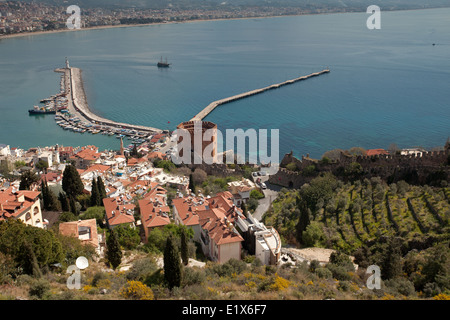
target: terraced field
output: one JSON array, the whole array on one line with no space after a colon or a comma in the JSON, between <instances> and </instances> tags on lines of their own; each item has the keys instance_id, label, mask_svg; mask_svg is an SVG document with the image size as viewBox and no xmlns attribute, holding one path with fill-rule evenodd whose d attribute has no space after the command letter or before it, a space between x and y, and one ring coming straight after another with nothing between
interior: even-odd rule
<instances>
[{"instance_id":1,"label":"terraced field","mask_svg":"<svg viewBox=\"0 0 450 320\"><path fill-rule=\"evenodd\" d=\"M424 242L431 237L445 238L450 236L449 220L450 216L450 187L411 186L401 181L400 183L388 185L379 179L366 180L362 182L358 181L354 184L347 184L339 183L327 199L318 199L315 208L310 214L310 220L320 222L326 238L322 242L322 246L334 249L340 249L346 252L352 252L365 244L374 242L381 237L400 237L407 241ZM300 196L301 192L297 190L284 190L273 204L273 208L264 216L265 223L274 225L287 243L292 243L292 235L295 231L293 220L297 223L300 216L299 211L293 204L293 200Z\"/></svg>"}]
</instances>

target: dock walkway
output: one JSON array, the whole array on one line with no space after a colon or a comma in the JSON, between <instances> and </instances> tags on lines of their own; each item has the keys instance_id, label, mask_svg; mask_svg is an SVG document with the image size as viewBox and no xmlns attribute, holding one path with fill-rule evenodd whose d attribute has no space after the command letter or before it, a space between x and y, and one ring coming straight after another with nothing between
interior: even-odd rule
<instances>
[{"instance_id":1,"label":"dock walkway","mask_svg":"<svg viewBox=\"0 0 450 320\"><path fill-rule=\"evenodd\" d=\"M299 81L305 80L309 78L321 75L330 72L329 68L322 71L303 76L280 83L271 85L263 88L257 89L236 95L230 97L215 101L211 103L194 117L190 121L201 121L217 107L221 105L245 98L268 91L269 90L279 88L285 85L292 84Z\"/></svg>"}]
</instances>

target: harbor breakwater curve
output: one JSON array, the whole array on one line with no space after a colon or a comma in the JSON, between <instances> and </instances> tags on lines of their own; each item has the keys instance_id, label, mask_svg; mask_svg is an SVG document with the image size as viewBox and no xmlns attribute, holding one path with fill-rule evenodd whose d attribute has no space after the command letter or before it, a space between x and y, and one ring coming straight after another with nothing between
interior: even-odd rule
<instances>
[{"instance_id":1,"label":"harbor breakwater curve","mask_svg":"<svg viewBox=\"0 0 450 320\"><path fill-rule=\"evenodd\" d=\"M217 107L221 105L245 98L271 90L279 88L283 86L291 84L314 77L331 72L328 68L321 71L293 79L285 81L281 83L274 84L263 88L253 90L236 95L226 98L214 101L201 111L194 117L189 121L201 121Z\"/></svg>"},{"instance_id":2,"label":"harbor breakwater curve","mask_svg":"<svg viewBox=\"0 0 450 320\"><path fill-rule=\"evenodd\" d=\"M81 69L72 67L66 68L56 69L55 72L63 72L65 75L65 83L67 96L69 101L68 102L69 111L85 119L89 122L110 127L127 129L150 133L161 133L163 130L156 128L146 126L130 124L118 122L103 118L91 112L89 108L83 86Z\"/></svg>"}]
</instances>

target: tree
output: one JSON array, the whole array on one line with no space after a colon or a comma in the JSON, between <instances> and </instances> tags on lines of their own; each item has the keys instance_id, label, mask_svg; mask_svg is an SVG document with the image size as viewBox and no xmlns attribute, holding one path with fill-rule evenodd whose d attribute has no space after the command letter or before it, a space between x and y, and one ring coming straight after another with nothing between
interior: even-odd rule
<instances>
[{"instance_id":1,"label":"tree","mask_svg":"<svg viewBox=\"0 0 450 320\"><path fill-rule=\"evenodd\" d=\"M44 210L53 211L59 211L60 207L58 203L57 199L53 192L49 189L46 179L45 179L41 181L41 192L44 208Z\"/></svg>"},{"instance_id":2,"label":"tree","mask_svg":"<svg viewBox=\"0 0 450 320\"><path fill-rule=\"evenodd\" d=\"M49 167L48 162L45 161L41 159L35 164L36 169L40 170L38 171L43 171L45 172L48 167Z\"/></svg>"},{"instance_id":3,"label":"tree","mask_svg":"<svg viewBox=\"0 0 450 320\"><path fill-rule=\"evenodd\" d=\"M19 190L30 190L30 188L33 184L38 182L39 179L37 175L30 170L26 170L21 176L19 188Z\"/></svg>"},{"instance_id":4,"label":"tree","mask_svg":"<svg viewBox=\"0 0 450 320\"><path fill-rule=\"evenodd\" d=\"M181 242L181 246L180 251L181 249L181 255L182 261L184 265L188 265L189 261L188 244L188 239L184 227L181 231L181 238L180 236Z\"/></svg>"},{"instance_id":5,"label":"tree","mask_svg":"<svg viewBox=\"0 0 450 320\"><path fill-rule=\"evenodd\" d=\"M92 180L91 194L90 201L90 205L93 206L97 206L101 205L100 202L102 202L100 198L100 195L97 184L97 181L94 177Z\"/></svg>"},{"instance_id":6,"label":"tree","mask_svg":"<svg viewBox=\"0 0 450 320\"><path fill-rule=\"evenodd\" d=\"M37 278L38 278L42 277L42 273L39 266L37 259L32 247L28 242L29 241L25 241L22 245L21 253L23 254L23 259L24 264L22 265L23 269L23 270L26 274L30 274Z\"/></svg>"},{"instance_id":7,"label":"tree","mask_svg":"<svg viewBox=\"0 0 450 320\"><path fill-rule=\"evenodd\" d=\"M61 210L64 212L70 211L70 207L69 202L65 193L60 192L58 198L59 201L61 205Z\"/></svg>"},{"instance_id":8,"label":"tree","mask_svg":"<svg viewBox=\"0 0 450 320\"><path fill-rule=\"evenodd\" d=\"M298 222L296 226L297 234L297 240L301 243L303 243L303 233L305 232L307 228L310 223L310 210L306 205L305 201L299 198L297 198L297 204L299 211L300 209L300 214Z\"/></svg>"},{"instance_id":9,"label":"tree","mask_svg":"<svg viewBox=\"0 0 450 320\"><path fill-rule=\"evenodd\" d=\"M305 246L312 247L319 247L323 245L325 239L325 235L323 231L323 224L316 221L312 221L306 228L306 230L302 233L302 237L303 243Z\"/></svg>"},{"instance_id":10,"label":"tree","mask_svg":"<svg viewBox=\"0 0 450 320\"><path fill-rule=\"evenodd\" d=\"M332 252L329 259L329 263L337 266L342 267L347 271L355 271L353 263L349 256L344 253L339 251L334 251L336 252Z\"/></svg>"},{"instance_id":11,"label":"tree","mask_svg":"<svg viewBox=\"0 0 450 320\"><path fill-rule=\"evenodd\" d=\"M192 178L195 185L201 185L207 178L207 173L203 170L199 168L196 168L192 174Z\"/></svg>"},{"instance_id":12,"label":"tree","mask_svg":"<svg viewBox=\"0 0 450 320\"><path fill-rule=\"evenodd\" d=\"M78 215L79 213L76 203L75 199L73 197L69 197L69 204L70 210L73 214Z\"/></svg>"},{"instance_id":13,"label":"tree","mask_svg":"<svg viewBox=\"0 0 450 320\"><path fill-rule=\"evenodd\" d=\"M317 203L321 198L325 204L331 198L333 193L337 186L337 181L335 177L331 174L325 174L324 176L318 177L314 179L308 184L302 186L299 193L300 197L307 207L313 212L317 209Z\"/></svg>"},{"instance_id":14,"label":"tree","mask_svg":"<svg viewBox=\"0 0 450 320\"><path fill-rule=\"evenodd\" d=\"M97 206L93 206L95 207L89 207L85 212L80 215L80 219L83 220L92 219L96 219L97 224L101 227L105 227L103 221L105 217L105 210L103 207Z\"/></svg>"},{"instance_id":15,"label":"tree","mask_svg":"<svg viewBox=\"0 0 450 320\"><path fill-rule=\"evenodd\" d=\"M388 148L389 153L392 155L394 155L400 150L397 144L395 143L391 143Z\"/></svg>"},{"instance_id":16,"label":"tree","mask_svg":"<svg viewBox=\"0 0 450 320\"><path fill-rule=\"evenodd\" d=\"M62 245L55 236L53 232L27 225L19 219L9 219L0 223L0 252L10 255L14 260L18 268L22 268L26 272L30 274L36 273L38 269L51 264L62 262L64 258L64 251ZM34 260L33 255L35 256L36 260Z\"/></svg>"},{"instance_id":17,"label":"tree","mask_svg":"<svg viewBox=\"0 0 450 320\"><path fill-rule=\"evenodd\" d=\"M106 190L105 186L101 177L99 176L97 179L97 187L99 192L100 198L100 206L103 206L103 201L101 201L105 198L107 198Z\"/></svg>"},{"instance_id":18,"label":"tree","mask_svg":"<svg viewBox=\"0 0 450 320\"><path fill-rule=\"evenodd\" d=\"M79 174L76 168L72 165L67 165L63 173L62 186L62 187L65 192L69 197L74 198L78 195L82 194L84 187Z\"/></svg>"},{"instance_id":19,"label":"tree","mask_svg":"<svg viewBox=\"0 0 450 320\"><path fill-rule=\"evenodd\" d=\"M59 216L59 221L64 222L76 221L78 220L77 216L76 216L71 212L62 212Z\"/></svg>"},{"instance_id":20,"label":"tree","mask_svg":"<svg viewBox=\"0 0 450 320\"><path fill-rule=\"evenodd\" d=\"M120 225L114 228L114 229L117 234L117 238L121 247L125 249L130 250L134 249L140 244L140 240L139 229L130 227L131 226L124 225Z\"/></svg>"},{"instance_id":21,"label":"tree","mask_svg":"<svg viewBox=\"0 0 450 320\"><path fill-rule=\"evenodd\" d=\"M168 285L169 289L176 287L180 287L181 283L182 271L182 267L179 252L175 240L171 234L167 239L165 248L164 253L164 278Z\"/></svg>"},{"instance_id":22,"label":"tree","mask_svg":"<svg viewBox=\"0 0 450 320\"><path fill-rule=\"evenodd\" d=\"M122 253L116 232L115 232L113 228L109 233L107 237L106 246L106 253L105 255L106 259L109 263L113 269L115 269L120 265L122 258Z\"/></svg>"},{"instance_id":23,"label":"tree","mask_svg":"<svg viewBox=\"0 0 450 320\"><path fill-rule=\"evenodd\" d=\"M380 267L381 271L382 279L392 279L398 277L402 275L402 265L400 247L400 240L393 238L389 238L382 258Z\"/></svg>"},{"instance_id":24,"label":"tree","mask_svg":"<svg viewBox=\"0 0 450 320\"><path fill-rule=\"evenodd\" d=\"M241 204L240 208L241 208L243 215L247 217L248 211L246 205L244 201L242 201Z\"/></svg>"},{"instance_id":25,"label":"tree","mask_svg":"<svg viewBox=\"0 0 450 320\"><path fill-rule=\"evenodd\" d=\"M189 176L189 182L188 189L189 189L193 192L195 193L195 187L193 178L193 174L191 173Z\"/></svg>"}]
</instances>

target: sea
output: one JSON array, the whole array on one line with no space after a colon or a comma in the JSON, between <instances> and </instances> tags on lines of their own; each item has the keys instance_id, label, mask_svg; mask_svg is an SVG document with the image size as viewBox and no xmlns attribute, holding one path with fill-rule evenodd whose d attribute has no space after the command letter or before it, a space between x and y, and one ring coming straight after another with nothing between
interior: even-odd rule
<instances>
[{"instance_id":1,"label":"sea","mask_svg":"<svg viewBox=\"0 0 450 320\"><path fill-rule=\"evenodd\" d=\"M444 144L450 134L450 8L388 12L381 9L380 29L368 29L369 13L346 13L194 22L76 31L0 39L0 143L24 149L54 145L74 146L95 145L102 149L119 149L119 140L114 137L66 131L57 126L52 115L30 116L27 112L42 99L60 92L60 75L53 70L64 65L67 56L71 66L82 68L85 89L90 107L95 113L111 120L155 127L165 130L174 130L179 123L189 120L213 101L329 68L332 72L218 107L203 120L215 122L221 132L231 129L279 130L279 158L291 151L298 157L308 154L319 159L327 150L360 147L367 149L388 147L393 143L402 148L419 146L430 149ZM169 68L157 68L157 62L162 58L172 64Z\"/></svg>"}]
</instances>

